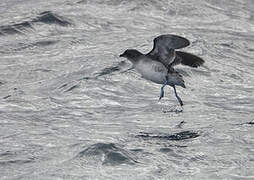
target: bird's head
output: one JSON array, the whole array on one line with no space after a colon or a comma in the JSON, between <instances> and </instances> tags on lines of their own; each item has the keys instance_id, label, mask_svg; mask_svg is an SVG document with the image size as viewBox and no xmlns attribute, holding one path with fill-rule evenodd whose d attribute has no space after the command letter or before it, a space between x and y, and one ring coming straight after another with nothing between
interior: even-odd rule
<instances>
[{"instance_id":1,"label":"bird's head","mask_svg":"<svg viewBox=\"0 0 254 180\"><path fill-rule=\"evenodd\" d=\"M134 49L127 49L125 52L120 55L120 57L124 57L131 61L132 62L138 61L139 59L143 54L140 52Z\"/></svg>"}]
</instances>

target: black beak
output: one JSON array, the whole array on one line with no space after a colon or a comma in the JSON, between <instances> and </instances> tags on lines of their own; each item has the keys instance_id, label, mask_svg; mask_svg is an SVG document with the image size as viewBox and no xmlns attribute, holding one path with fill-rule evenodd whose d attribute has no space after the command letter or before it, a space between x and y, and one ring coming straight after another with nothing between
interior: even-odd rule
<instances>
[{"instance_id":1,"label":"black beak","mask_svg":"<svg viewBox=\"0 0 254 180\"><path fill-rule=\"evenodd\" d=\"M122 54L120 54L119 57L124 57L124 53Z\"/></svg>"}]
</instances>

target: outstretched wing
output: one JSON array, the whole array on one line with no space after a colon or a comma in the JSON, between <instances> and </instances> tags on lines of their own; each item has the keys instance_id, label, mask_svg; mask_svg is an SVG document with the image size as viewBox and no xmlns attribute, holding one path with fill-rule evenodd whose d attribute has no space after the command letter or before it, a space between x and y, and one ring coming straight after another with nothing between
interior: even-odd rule
<instances>
[{"instance_id":1,"label":"outstretched wing","mask_svg":"<svg viewBox=\"0 0 254 180\"><path fill-rule=\"evenodd\" d=\"M180 36L168 34L164 35L161 35L155 38L154 41L153 49L147 54L146 55L153 59L153 60L161 62L166 67L168 67L174 60L176 55L175 53L175 49L178 49L186 47L190 44L189 40L188 40L185 38Z\"/></svg>"},{"instance_id":2,"label":"outstretched wing","mask_svg":"<svg viewBox=\"0 0 254 180\"><path fill-rule=\"evenodd\" d=\"M175 58L171 64L169 65L170 67L173 66L180 64L185 65L192 67L198 67L202 65L205 61L201 58L193 54L185 52L180 51L176 51L176 55Z\"/></svg>"}]
</instances>

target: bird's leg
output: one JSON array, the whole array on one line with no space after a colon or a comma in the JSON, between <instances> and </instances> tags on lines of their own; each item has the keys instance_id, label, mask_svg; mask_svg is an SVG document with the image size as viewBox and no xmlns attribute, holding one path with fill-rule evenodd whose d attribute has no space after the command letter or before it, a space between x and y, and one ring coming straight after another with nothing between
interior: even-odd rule
<instances>
[{"instance_id":1,"label":"bird's leg","mask_svg":"<svg viewBox=\"0 0 254 180\"><path fill-rule=\"evenodd\" d=\"M165 97L164 96L164 88L168 83L168 78L166 78L166 81L161 88L161 90L159 100L160 102L161 98Z\"/></svg>"},{"instance_id":2,"label":"bird's leg","mask_svg":"<svg viewBox=\"0 0 254 180\"><path fill-rule=\"evenodd\" d=\"M179 102L182 107L183 105L183 103L181 99L178 95L176 91L175 85L171 86L173 87L175 95L178 100L178 102Z\"/></svg>"}]
</instances>

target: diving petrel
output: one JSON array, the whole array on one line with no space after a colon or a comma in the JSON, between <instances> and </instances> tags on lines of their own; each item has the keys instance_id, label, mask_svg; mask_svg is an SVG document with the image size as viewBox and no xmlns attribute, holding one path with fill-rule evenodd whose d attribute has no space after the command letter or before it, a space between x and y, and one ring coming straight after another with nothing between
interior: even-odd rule
<instances>
[{"instance_id":1,"label":"diving petrel","mask_svg":"<svg viewBox=\"0 0 254 180\"><path fill-rule=\"evenodd\" d=\"M190 53L179 51L175 51L175 49L180 49L189 46L190 42L185 38L177 35L169 34L161 35L155 38L153 48L150 52L146 54L142 54L142 53L135 49L127 49L124 53L119 56L124 57L131 61L134 67L142 76L144 78L158 84L162 84L159 100L164 96L164 87L167 85L171 86L174 90L175 95L177 99L181 106L183 106L183 103L181 99L178 95L175 87L176 85L185 88L184 80L181 75L174 68L175 65L181 64L186 65L192 67L197 67L203 64L204 60L197 56Z\"/></svg>"}]
</instances>

